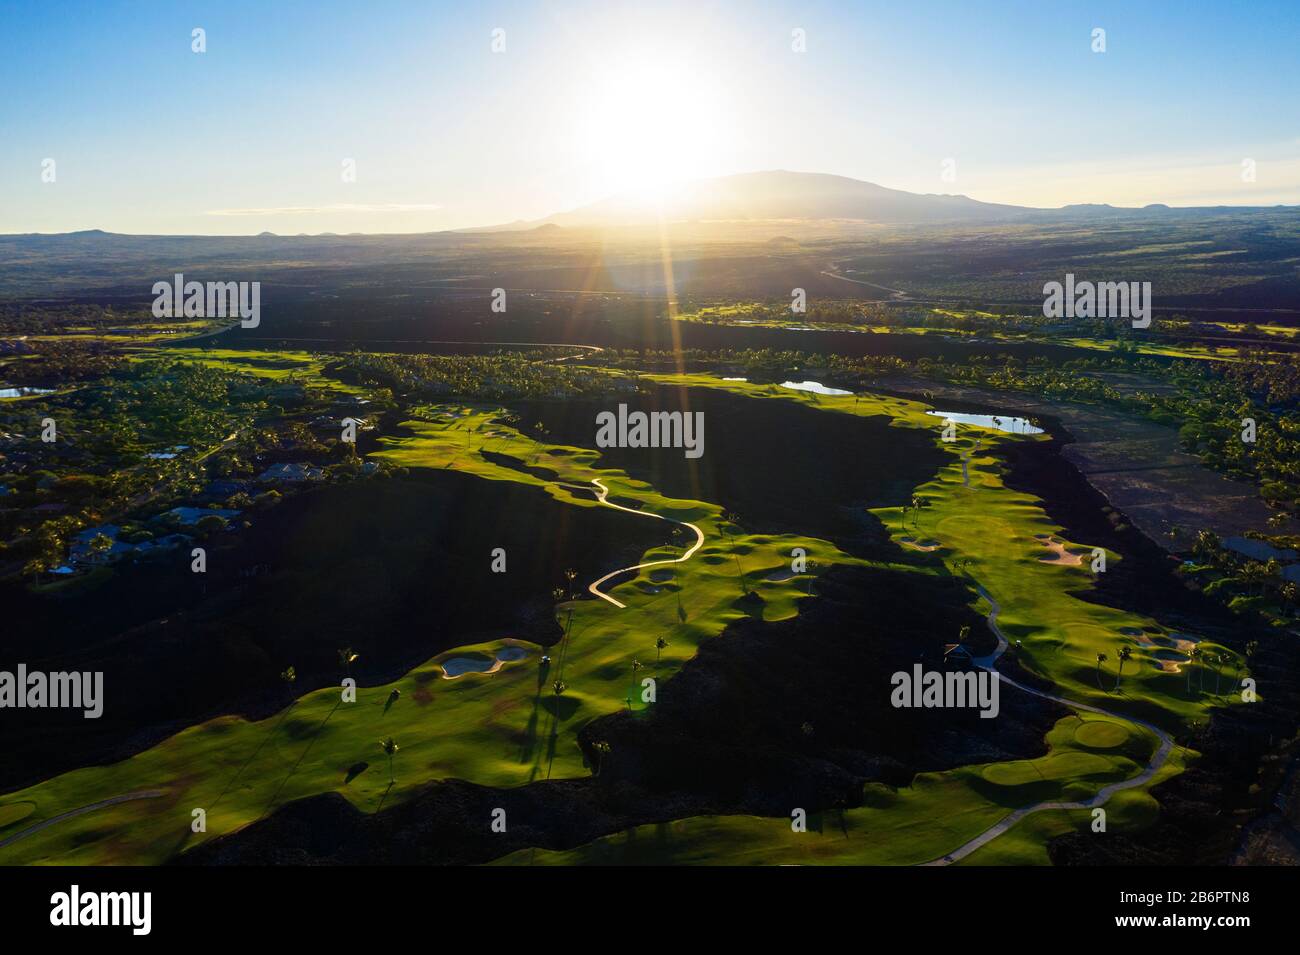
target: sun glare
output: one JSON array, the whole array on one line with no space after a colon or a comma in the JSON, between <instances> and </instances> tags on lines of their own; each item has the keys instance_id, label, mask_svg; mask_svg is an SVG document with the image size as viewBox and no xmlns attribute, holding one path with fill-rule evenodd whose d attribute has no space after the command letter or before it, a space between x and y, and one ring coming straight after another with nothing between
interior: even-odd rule
<instances>
[{"instance_id":1,"label":"sun glare","mask_svg":"<svg viewBox=\"0 0 1300 955\"><path fill-rule=\"evenodd\" d=\"M646 54L599 63L585 78L588 94L576 118L577 128L574 143L578 160L589 172L591 186L606 194L628 192L655 199L673 182L719 174L725 166L724 156L730 151L730 116L724 89L713 76L690 70L683 64Z\"/></svg>"}]
</instances>

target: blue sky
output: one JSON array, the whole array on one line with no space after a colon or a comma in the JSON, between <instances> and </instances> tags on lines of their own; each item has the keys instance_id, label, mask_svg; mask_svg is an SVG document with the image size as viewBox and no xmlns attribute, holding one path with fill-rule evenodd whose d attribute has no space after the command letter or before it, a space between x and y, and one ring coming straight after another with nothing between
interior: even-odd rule
<instances>
[{"instance_id":1,"label":"blue sky","mask_svg":"<svg viewBox=\"0 0 1300 955\"><path fill-rule=\"evenodd\" d=\"M101 228L136 233L410 232L540 217L618 192L701 176L777 168L838 173L920 192L959 192L987 200L1051 206L1070 202L1300 204L1300 3L1107 2L673 2L294 2L100 2L3 4L0 17L0 233ZM206 30L207 52L191 52L191 30ZM1091 52L1092 30L1106 30L1106 53ZM795 28L806 31L806 53L791 50ZM505 29L505 51L490 49L495 28ZM1256 162L1253 183L1240 175L1244 159ZM45 159L54 159L54 182L41 181ZM346 159L355 160L355 182L342 181ZM947 159L956 179L940 178Z\"/></svg>"}]
</instances>

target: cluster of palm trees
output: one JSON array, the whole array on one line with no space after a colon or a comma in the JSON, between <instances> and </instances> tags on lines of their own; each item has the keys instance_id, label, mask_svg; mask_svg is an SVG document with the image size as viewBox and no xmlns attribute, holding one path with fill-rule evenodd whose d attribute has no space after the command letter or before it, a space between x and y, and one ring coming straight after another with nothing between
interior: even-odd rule
<instances>
[{"instance_id":1,"label":"cluster of palm trees","mask_svg":"<svg viewBox=\"0 0 1300 955\"><path fill-rule=\"evenodd\" d=\"M1221 695L1221 689L1233 686L1233 681L1223 686L1222 677L1225 670L1237 665L1239 677L1241 660L1229 651L1210 652L1193 645L1187 651L1188 659L1184 667L1188 697L1192 695L1192 680L1193 668L1198 673L1197 692L1205 692L1205 674L1208 669L1214 673L1215 681L1213 695L1217 697ZM1119 692L1125 665L1132 655L1132 648L1124 644L1116 655L1119 665L1113 686L1108 689L1103 683L1102 667L1110 658L1106 652L1097 653L1096 677L1099 688L1106 693ZM1252 658L1258 648L1258 641L1252 641L1247 645L1246 658Z\"/></svg>"},{"instance_id":2,"label":"cluster of palm trees","mask_svg":"<svg viewBox=\"0 0 1300 955\"><path fill-rule=\"evenodd\" d=\"M1196 535L1191 551L1200 562L1213 568L1224 576L1206 588L1207 594L1219 590L1226 585L1243 592L1247 598L1274 596L1283 614L1294 612L1300 604L1300 589L1294 581L1287 580L1283 575L1285 569L1279 560L1272 558L1264 560L1241 559L1224 547L1218 535L1208 530L1202 530ZM1270 524L1276 523L1271 517Z\"/></svg>"},{"instance_id":3,"label":"cluster of palm trees","mask_svg":"<svg viewBox=\"0 0 1300 955\"><path fill-rule=\"evenodd\" d=\"M914 495L909 503L903 505L902 512L902 523L905 527L907 520L907 515L910 508L912 513L913 527L916 528L919 526L919 517L921 510L930 506L929 501L925 498L918 495Z\"/></svg>"},{"instance_id":4,"label":"cluster of palm trees","mask_svg":"<svg viewBox=\"0 0 1300 955\"><path fill-rule=\"evenodd\" d=\"M1101 651L1097 655L1097 667L1096 674L1099 687L1104 693L1119 692L1121 684L1124 667L1133 654L1131 646L1123 645L1118 652L1119 665L1114 685L1111 689L1107 689L1102 683L1102 665L1110 659L1107 653Z\"/></svg>"},{"instance_id":5,"label":"cluster of palm trees","mask_svg":"<svg viewBox=\"0 0 1300 955\"><path fill-rule=\"evenodd\" d=\"M1187 651L1188 661L1186 665L1187 689L1188 696L1192 695L1192 665L1198 662L1202 665L1197 667L1198 679L1197 693L1205 692L1204 680L1206 669L1212 669L1215 677L1215 685L1213 695L1217 697L1221 695L1221 677L1224 669L1236 665L1240 676L1240 660L1228 651L1214 653L1202 650L1194 646ZM1247 647L1246 655L1248 659L1253 656L1258 647L1258 641L1251 641ZM1226 686L1231 687L1235 683L1229 682Z\"/></svg>"}]
</instances>

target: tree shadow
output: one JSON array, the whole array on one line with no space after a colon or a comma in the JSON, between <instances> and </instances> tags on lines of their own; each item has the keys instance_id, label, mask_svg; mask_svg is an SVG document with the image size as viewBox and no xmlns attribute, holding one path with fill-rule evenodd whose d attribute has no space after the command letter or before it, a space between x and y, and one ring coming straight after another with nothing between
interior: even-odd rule
<instances>
[{"instance_id":1,"label":"tree shadow","mask_svg":"<svg viewBox=\"0 0 1300 955\"><path fill-rule=\"evenodd\" d=\"M313 747L323 729L342 703L341 696L314 732L310 741L285 777L277 788L271 799L268 803L264 814L270 811L274 806L280 794L284 787L297 771L302 762Z\"/></svg>"},{"instance_id":2,"label":"tree shadow","mask_svg":"<svg viewBox=\"0 0 1300 955\"><path fill-rule=\"evenodd\" d=\"M213 810L233 787L245 770L254 762L270 739L279 729L297 701L292 701L282 712L275 724L267 729L255 750L241 765L225 788L221 792L209 808L209 811Z\"/></svg>"}]
</instances>

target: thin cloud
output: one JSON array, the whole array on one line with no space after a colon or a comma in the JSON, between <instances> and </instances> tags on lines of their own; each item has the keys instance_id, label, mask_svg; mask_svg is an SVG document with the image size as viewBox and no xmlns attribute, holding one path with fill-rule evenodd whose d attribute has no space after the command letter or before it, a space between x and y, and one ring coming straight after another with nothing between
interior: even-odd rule
<instances>
[{"instance_id":1,"label":"thin cloud","mask_svg":"<svg viewBox=\"0 0 1300 955\"><path fill-rule=\"evenodd\" d=\"M347 213L389 213L428 212L440 210L442 206L438 204L424 203L415 204L397 203L363 204L344 203L318 206L259 207L210 210L205 215L216 216L266 216L309 215Z\"/></svg>"}]
</instances>

